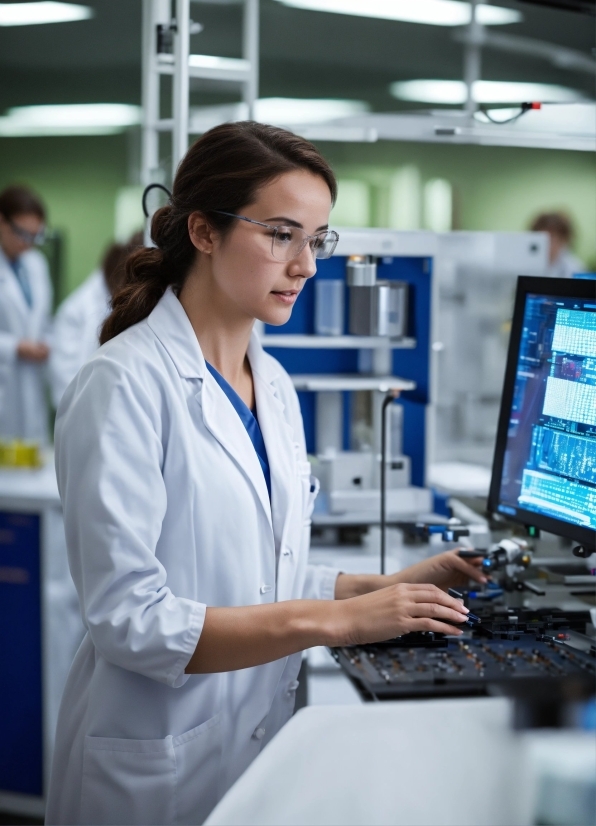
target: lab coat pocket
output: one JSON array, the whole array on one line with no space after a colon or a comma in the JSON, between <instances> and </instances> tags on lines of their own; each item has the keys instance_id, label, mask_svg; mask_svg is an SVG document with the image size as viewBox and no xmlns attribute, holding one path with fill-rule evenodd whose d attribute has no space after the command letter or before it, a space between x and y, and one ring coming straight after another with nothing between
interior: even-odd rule
<instances>
[{"instance_id":1,"label":"lab coat pocket","mask_svg":"<svg viewBox=\"0 0 596 826\"><path fill-rule=\"evenodd\" d=\"M301 480L303 508L302 516L304 525L310 525L315 502L320 487L319 480L311 474L311 466L309 462L298 462L298 468Z\"/></svg>"},{"instance_id":2,"label":"lab coat pocket","mask_svg":"<svg viewBox=\"0 0 596 826\"><path fill-rule=\"evenodd\" d=\"M173 738L177 780L176 800L177 824L202 824L219 800L219 781L222 753L222 737L220 716L217 715L204 723L185 733Z\"/></svg>"},{"instance_id":3,"label":"lab coat pocket","mask_svg":"<svg viewBox=\"0 0 596 826\"><path fill-rule=\"evenodd\" d=\"M81 824L112 824L116 826L123 824L174 824L176 820L176 763L172 736L157 740L136 740L85 736L81 801Z\"/></svg>"}]
</instances>

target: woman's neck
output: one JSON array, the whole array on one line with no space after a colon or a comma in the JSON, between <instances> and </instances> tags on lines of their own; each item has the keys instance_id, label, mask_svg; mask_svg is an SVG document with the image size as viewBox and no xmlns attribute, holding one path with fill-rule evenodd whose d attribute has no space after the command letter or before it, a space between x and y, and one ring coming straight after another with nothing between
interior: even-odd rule
<instances>
[{"instance_id":1,"label":"woman's neck","mask_svg":"<svg viewBox=\"0 0 596 826\"><path fill-rule=\"evenodd\" d=\"M239 387L244 391L240 395L246 395L246 383L248 379L252 385L250 369L246 355L254 323L253 319L238 315L230 305L229 300L216 289L213 281L208 272L199 274L193 273L187 278L179 295L179 299L190 321L198 340L205 359L239 392Z\"/></svg>"}]
</instances>

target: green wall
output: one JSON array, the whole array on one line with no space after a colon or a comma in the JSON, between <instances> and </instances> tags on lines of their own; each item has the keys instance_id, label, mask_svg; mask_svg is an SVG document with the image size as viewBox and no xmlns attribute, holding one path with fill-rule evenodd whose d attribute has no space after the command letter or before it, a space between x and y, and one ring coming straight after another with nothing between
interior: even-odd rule
<instances>
[{"instance_id":1,"label":"green wall","mask_svg":"<svg viewBox=\"0 0 596 826\"><path fill-rule=\"evenodd\" d=\"M447 178L453 186L455 203L454 228L472 230L524 230L535 215L542 210L563 209L572 217L577 231L575 249L583 260L596 267L596 157L594 153L515 148L379 142L375 144L320 144L322 149L340 178L368 180L376 190L377 198L381 200L388 176L392 170L404 165L416 165L420 171L422 182L434 178ZM373 224L377 224L373 202Z\"/></svg>"},{"instance_id":2,"label":"green wall","mask_svg":"<svg viewBox=\"0 0 596 826\"><path fill-rule=\"evenodd\" d=\"M455 189L455 228L477 230L523 230L536 213L544 209L561 208L570 213L577 226L577 252L587 263L596 264L596 157L589 153L509 148L380 142L375 144L321 144L321 149L331 162L340 178L365 180L371 183L378 202L383 200L383 188L391 171L405 165L416 165L423 181L436 177L449 179ZM125 134L107 137L0 139L0 188L12 181L27 183L40 192L48 206L51 225L65 232L65 246L63 296L80 283L97 264L105 247L113 237L115 200L118 190L127 184L127 140ZM371 223L377 224L382 211L373 204Z\"/></svg>"},{"instance_id":3,"label":"green wall","mask_svg":"<svg viewBox=\"0 0 596 826\"><path fill-rule=\"evenodd\" d=\"M72 290L97 266L105 247L112 239L114 231L114 208L117 190L127 184L127 142L125 134L100 137L7 138L0 140L0 188L13 181L26 184L38 191L47 205L50 226L62 231L65 239L63 269L62 298Z\"/></svg>"}]
</instances>

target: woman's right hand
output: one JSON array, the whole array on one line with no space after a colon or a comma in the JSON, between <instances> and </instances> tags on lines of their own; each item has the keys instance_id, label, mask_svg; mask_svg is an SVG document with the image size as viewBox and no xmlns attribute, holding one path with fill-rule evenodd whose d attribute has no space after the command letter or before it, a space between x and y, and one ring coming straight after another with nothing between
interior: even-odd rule
<instances>
[{"instance_id":1,"label":"woman's right hand","mask_svg":"<svg viewBox=\"0 0 596 826\"><path fill-rule=\"evenodd\" d=\"M459 636L462 632L457 626L466 620L468 610L462 602L450 596L434 585L401 583L364 594L335 602L338 623L335 629L333 647L378 642L415 631L430 631Z\"/></svg>"}]
</instances>

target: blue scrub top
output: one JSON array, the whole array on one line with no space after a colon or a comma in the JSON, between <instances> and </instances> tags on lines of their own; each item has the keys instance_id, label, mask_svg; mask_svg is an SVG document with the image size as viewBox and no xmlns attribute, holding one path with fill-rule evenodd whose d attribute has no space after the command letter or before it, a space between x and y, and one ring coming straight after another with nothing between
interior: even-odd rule
<instances>
[{"instance_id":1,"label":"blue scrub top","mask_svg":"<svg viewBox=\"0 0 596 826\"><path fill-rule=\"evenodd\" d=\"M271 500L271 482L270 469L265 444L259 424L256 415L256 411L251 411L250 409L232 387L225 379L210 363L206 362L206 366L211 374L229 399L240 418L252 442L256 452L265 477L270 500Z\"/></svg>"}]
</instances>

